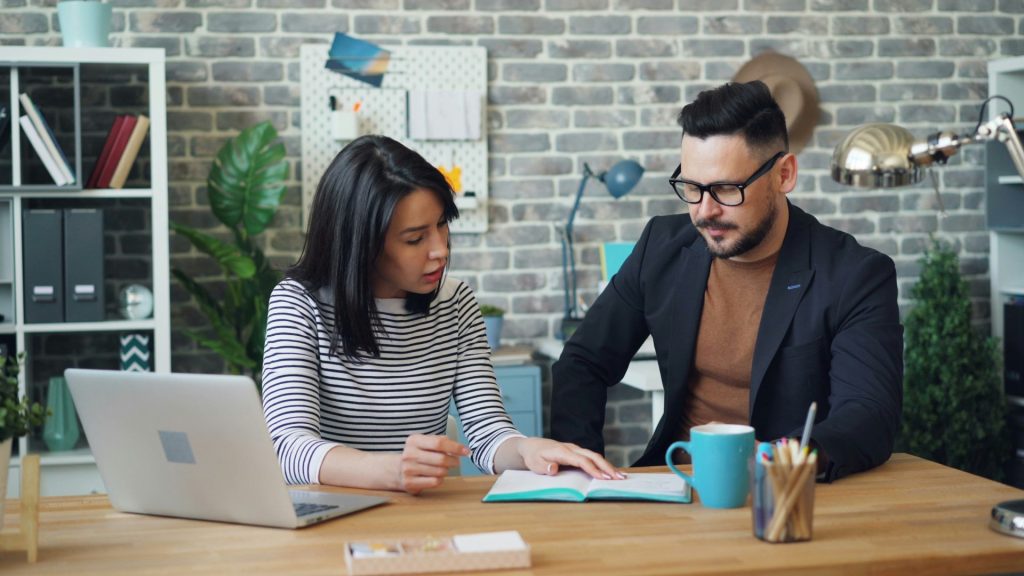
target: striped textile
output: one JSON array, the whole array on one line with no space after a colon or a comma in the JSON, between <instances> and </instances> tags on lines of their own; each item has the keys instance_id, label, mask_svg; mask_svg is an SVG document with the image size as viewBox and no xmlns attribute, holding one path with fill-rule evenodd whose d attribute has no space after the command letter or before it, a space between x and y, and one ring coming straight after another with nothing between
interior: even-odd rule
<instances>
[{"instance_id":1,"label":"striped textile","mask_svg":"<svg viewBox=\"0 0 1024 576\"><path fill-rule=\"evenodd\" d=\"M381 358L364 358L361 364L328 353L334 314L330 294L325 288L313 295L294 279L284 279L270 297L262 383L265 417L287 482L295 484L318 483L320 467L327 452L338 444L366 451L401 451L408 436L415 433L444 435L449 405L453 395L474 462L482 471L493 472L494 453L501 441L520 435L505 412L493 370L482 317L471 289L460 281L448 278L426 316L407 313L402 299L380 299L376 301L384 332L377 332Z\"/></svg>"}]
</instances>

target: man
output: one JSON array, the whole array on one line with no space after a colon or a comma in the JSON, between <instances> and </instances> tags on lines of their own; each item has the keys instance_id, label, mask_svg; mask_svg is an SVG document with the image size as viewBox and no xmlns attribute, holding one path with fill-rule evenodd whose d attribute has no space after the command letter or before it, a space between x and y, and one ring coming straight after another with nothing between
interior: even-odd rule
<instances>
[{"instance_id":1,"label":"man","mask_svg":"<svg viewBox=\"0 0 1024 576\"><path fill-rule=\"evenodd\" d=\"M879 465L888 459L899 427L902 397L902 327L899 323L895 269L891 258L858 244L852 236L823 225L785 199L797 182L797 160L789 152L784 115L763 83L756 81L744 84L731 83L701 93L678 115L683 131L680 166L669 181L690 213L652 218L633 251L595 303L553 367L552 437L601 452L607 388L620 381L637 349L650 334L653 338L665 394L664 415L637 466L664 464L665 450L674 441L688 438L690 427L712 421L751 424L760 440L800 436L811 401L819 404L811 440L819 452L819 479L828 481Z\"/></svg>"}]
</instances>

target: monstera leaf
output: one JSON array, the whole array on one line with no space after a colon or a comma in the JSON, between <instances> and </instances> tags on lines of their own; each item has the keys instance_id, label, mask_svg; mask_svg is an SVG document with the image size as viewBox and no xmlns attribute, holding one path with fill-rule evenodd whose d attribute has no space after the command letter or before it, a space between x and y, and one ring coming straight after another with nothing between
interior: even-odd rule
<instances>
[{"instance_id":1,"label":"monstera leaf","mask_svg":"<svg viewBox=\"0 0 1024 576\"><path fill-rule=\"evenodd\" d=\"M285 149L283 143L272 143L277 137L276 131L268 121L248 128L225 144L218 153L211 169L207 183L211 208L215 216L229 228L244 231L245 237L261 233L271 221L279 205L285 190L283 183L288 174L288 163L284 161Z\"/></svg>"}]
</instances>

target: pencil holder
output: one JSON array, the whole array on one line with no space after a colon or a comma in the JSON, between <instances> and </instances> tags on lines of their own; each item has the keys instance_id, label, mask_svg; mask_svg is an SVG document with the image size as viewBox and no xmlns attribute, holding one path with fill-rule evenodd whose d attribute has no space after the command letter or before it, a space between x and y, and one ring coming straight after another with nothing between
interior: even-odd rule
<instances>
[{"instance_id":1,"label":"pencil holder","mask_svg":"<svg viewBox=\"0 0 1024 576\"><path fill-rule=\"evenodd\" d=\"M360 135L358 114L354 112L338 110L331 113L331 129L332 137L336 140L347 141L356 139Z\"/></svg>"},{"instance_id":2,"label":"pencil holder","mask_svg":"<svg viewBox=\"0 0 1024 576\"><path fill-rule=\"evenodd\" d=\"M755 463L752 512L754 535L764 541L775 543L807 541L812 539L816 466L816 462L803 462L794 464L789 462L768 461Z\"/></svg>"}]
</instances>

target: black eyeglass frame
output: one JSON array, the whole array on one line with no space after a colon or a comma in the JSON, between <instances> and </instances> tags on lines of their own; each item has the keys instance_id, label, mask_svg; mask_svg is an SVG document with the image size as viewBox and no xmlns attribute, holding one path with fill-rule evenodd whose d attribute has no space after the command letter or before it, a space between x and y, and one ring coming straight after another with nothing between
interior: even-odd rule
<instances>
[{"instance_id":1,"label":"black eyeglass frame","mask_svg":"<svg viewBox=\"0 0 1024 576\"><path fill-rule=\"evenodd\" d=\"M729 182L715 182L708 184L703 184L692 180L677 178L681 172L681 163L677 167L669 179L669 183L676 195L684 202L688 204L700 204L706 192L720 205L733 207L741 205L745 200L745 189L750 186L759 178L770 171L779 160L788 153L783 150L772 156L747 179L743 183ZM717 186L731 186L737 188L740 193L740 202L732 203L722 202L713 189ZM702 194L696 201L687 200L681 191L677 188L677 184L687 184L698 188Z\"/></svg>"}]
</instances>

